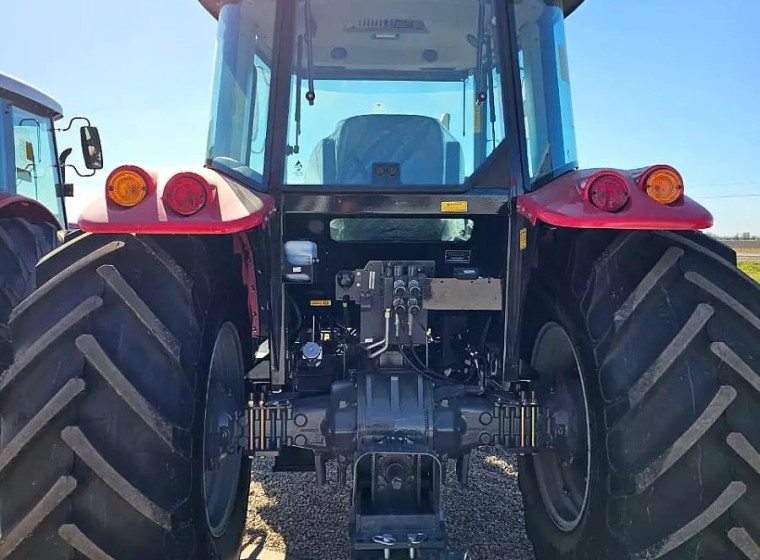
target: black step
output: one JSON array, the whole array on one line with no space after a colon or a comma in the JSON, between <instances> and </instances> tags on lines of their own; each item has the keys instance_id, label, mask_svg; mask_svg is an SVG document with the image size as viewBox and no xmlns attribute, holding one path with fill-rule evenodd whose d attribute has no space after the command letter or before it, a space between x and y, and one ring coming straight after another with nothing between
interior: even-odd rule
<instances>
[{"instance_id":1,"label":"black step","mask_svg":"<svg viewBox=\"0 0 760 560\"><path fill-rule=\"evenodd\" d=\"M283 446L280 450L272 470L274 472L315 472L315 463L314 454L312 450L289 446Z\"/></svg>"}]
</instances>

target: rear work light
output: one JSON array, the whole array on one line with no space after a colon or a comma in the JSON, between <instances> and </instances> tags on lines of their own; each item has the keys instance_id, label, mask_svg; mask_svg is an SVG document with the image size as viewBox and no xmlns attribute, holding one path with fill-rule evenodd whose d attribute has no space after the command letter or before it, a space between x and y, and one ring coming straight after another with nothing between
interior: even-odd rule
<instances>
[{"instance_id":1,"label":"rear work light","mask_svg":"<svg viewBox=\"0 0 760 560\"><path fill-rule=\"evenodd\" d=\"M163 192L162 201L174 212L182 216L190 216L198 212L205 207L212 197L212 189L210 185L204 178L197 174L189 172L175 174L166 184Z\"/></svg>"},{"instance_id":2,"label":"rear work light","mask_svg":"<svg viewBox=\"0 0 760 560\"><path fill-rule=\"evenodd\" d=\"M591 177L588 182L585 191L587 199L595 206L600 209L607 212L616 212L622 209L628 201L629 197L629 192L626 180L621 176L617 174L609 172L601 172Z\"/></svg>"},{"instance_id":3,"label":"rear work light","mask_svg":"<svg viewBox=\"0 0 760 560\"><path fill-rule=\"evenodd\" d=\"M139 167L126 165L118 167L111 172L106 181L106 194L108 199L119 206L127 208L132 207L140 203L155 186L151 177L147 172Z\"/></svg>"},{"instance_id":4,"label":"rear work light","mask_svg":"<svg viewBox=\"0 0 760 560\"><path fill-rule=\"evenodd\" d=\"M641 179L640 185L649 197L659 203L665 205L671 204L681 199L684 193L684 189L683 180L680 174L673 168L666 166L658 166L652 168L645 172Z\"/></svg>"}]
</instances>

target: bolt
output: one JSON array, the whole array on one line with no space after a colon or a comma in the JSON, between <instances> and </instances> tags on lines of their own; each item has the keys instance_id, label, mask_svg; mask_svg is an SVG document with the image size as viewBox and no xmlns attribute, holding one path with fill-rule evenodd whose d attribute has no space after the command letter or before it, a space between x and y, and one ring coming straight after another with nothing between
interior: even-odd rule
<instances>
[{"instance_id":1,"label":"bolt","mask_svg":"<svg viewBox=\"0 0 760 560\"><path fill-rule=\"evenodd\" d=\"M415 551L414 546L419 544L427 538L425 534L419 533L411 533L406 536L410 544L409 555L410 560L415 560Z\"/></svg>"},{"instance_id":2,"label":"bolt","mask_svg":"<svg viewBox=\"0 0 760 560\"><path fill-rule=\"evenodd\" d=\"M226 427L220 427L219 430L219 434L222 448L226 445L230 438L231 433L230 432L229 428L225 426Z\"/></svg>"},{"instance_id":3,"label":"bolt","mask_svg":"<svg viewBox=\"0 0 760 560\"><path fill-rule=\"evenodd\" d=\"M397 542L394 537L389 534L384 534L382 535L377 535L373 537L373 542L380 544L384 546L384 560L390 560L390 547Z\"/></svg>"}]
</instances>

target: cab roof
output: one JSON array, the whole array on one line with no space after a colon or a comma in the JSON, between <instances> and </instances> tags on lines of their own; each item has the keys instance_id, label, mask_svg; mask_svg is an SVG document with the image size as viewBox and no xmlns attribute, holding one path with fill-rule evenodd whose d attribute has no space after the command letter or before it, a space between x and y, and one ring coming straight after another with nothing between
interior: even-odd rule
<instances>
[{"instance_id":1,"label":"cab roof","mask_svg":"<svg viewBox=\"0 0 760 560\"><path fill-rule=\"evenodd\" d=\"M213 17L217 18L221 5L224 3L223 0L199 0L201 4ZM565 17L569 17L585 0L563 0L562 4L564 8Z\"/></svg>"},{"instance_id":2,"label":"cab roof","mask_svg":"<svg viewBox=\"0 0 760 560\"><path fill-rule=\"evenodd\" d=\"M34 110L45 113L55 119L63 117L63 111L60 103L43 91L20 79L6 73L0 72L0 98L9 98L17 103L22 104L32 105Z\"/></svg>"}]
</instances>

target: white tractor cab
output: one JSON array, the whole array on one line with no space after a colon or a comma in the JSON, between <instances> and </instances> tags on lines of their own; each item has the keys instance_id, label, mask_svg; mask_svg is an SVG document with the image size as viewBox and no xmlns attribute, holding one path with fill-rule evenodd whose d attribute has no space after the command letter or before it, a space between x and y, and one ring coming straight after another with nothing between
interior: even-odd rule
<instances>
[{"instance_id":1,"label":"white tractor cab","mask_svg":"<svg viewBox=\"0 0 760 560\"><path fill-rule=\"evenodd\" d=\"M1 209L10 204L9 197L24 197L36 201L50 212L61 227L66 228L67 222L64 198L73 196L73 186L65 183L65 167L72 167L80 176L90 176L103 167L102 152L98 130L86 118L78 117L71 119L65 128L56 128L56 123L63 118L63 112L60 104L47 94L27 83L10 75L0 72L0 217L7 216ZM68 148L59 153L55 132L69 131L78 119L87 123L79 129L84 163L92 173L83 175L74 166L65 164L73 149Z\"/></svg>"},{"instance_id":2,"label":"white tractor cab","mask_svg":"<svg viewBox=\"0 0 760 560\"><path fill-rule=\"evenodd\" d=\"M56 128L56 123L63 118L61 105L47 94L23 81L0 71L0 372L10 363L12 357L7 322L11 309L35 288L35 267L40 258L57 245L59 234L66 230L68 225L64 199L73 195L73 186L65 181L65 167L71 167L80 176L90 176L103 167L102 152L98 130L82 117L73 118L65 128ZM65 161L73 149L68 148L59 153L55 132L67 132L78 119L87 123L79 129L84 163L92 173L85 175Z\"/></svg>"}]
</instances>

